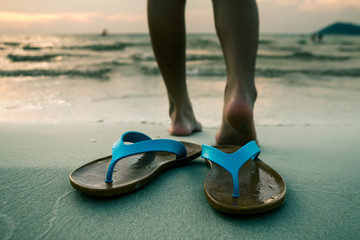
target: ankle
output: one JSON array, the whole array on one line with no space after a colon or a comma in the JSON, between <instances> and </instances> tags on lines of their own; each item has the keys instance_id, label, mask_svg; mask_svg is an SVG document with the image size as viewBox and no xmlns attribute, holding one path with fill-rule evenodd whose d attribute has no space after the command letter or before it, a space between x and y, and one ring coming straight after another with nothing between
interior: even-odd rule
<instances>
[{"instance_id":1,"label":"ankle","mask_svg":"<svg viewBox=\"0 0 360 240\"><path fill-rule=\"evenodd\" d=\"M237 83L236 85L228 83L226 86L225 91L225 95L224 99L225 101L225 105L230 102L235 100L236 101L248 103L252 109L257 98L257 90L255 86L254 85L246 86L241 86Z\"/></svg>"},{"instance_id":2,"label":"ankle","mask_svg":"<svg viewBox=\"0 0 360 240\"><path fill-rule=\"evenodd\" d=\"M172 135L179 136L187 136L197 131L201 131L201 125L195 118L195 117L191 104L184 104L186 105L178 106L174 106L172 111L170 111L171 124L169 129L169 133Z\"/></svg>"},{"instance_id":3,"label":"ankle","mask_svg":"<svg viewBox=\"0 0 360 240\"><path fill-rule=\"evenodd\" d=\"M254 104L256 100L257 96L257 92L255 88L253 91L238 91L233 89L229 91L229 92L225 94L224 105L224 110L227 110L227 108L234 109L239 109L250 108L252 111L254 108Z\"/></svg>"},{"instance_id":4,"label":"ankle","mask_svg":"<svg viewBox=\"0 0 360 240\"><path fill-rule=\"evenodd\" d=\"M170 104L170 107L169 111L171 119L172 118L181 118L185 116L194 116L192 106L190 102L185 102L187 103L179 104Z\"/></svg>"}]
</instances>

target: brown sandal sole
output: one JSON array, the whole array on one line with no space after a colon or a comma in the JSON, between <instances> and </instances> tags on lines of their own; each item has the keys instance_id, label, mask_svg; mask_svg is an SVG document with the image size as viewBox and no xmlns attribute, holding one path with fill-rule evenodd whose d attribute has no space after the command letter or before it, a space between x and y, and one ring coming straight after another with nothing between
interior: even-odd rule
<instances>
[{"instance_id":1,"label":"brown sandal sole","mask_svg":"<svg viewBox=\"0 0 360 240\"><path fill-rule=\"evenodd\" d=\"M175 159L175 154L164 152L152 152L133 155L120 160L115 166L113 176L113 183L106 183L105 178L112 156L109 156L95 160L80 167L70 173L69 178L71 185L76 189L86 194L101 197L108 197L120 195L136 190L146 185L160 173L168 169L184 165L195 159L201 155L201 146L191 143L185 142L181 142L185 147L187 151L187 157L179 159Z\"/></svg>"},{"instance_id":2,"label":"brown sandal sole","mask_svg":"<svg viewBox=\"0 0 360 240\"><path fill-rule=\"evenodd\" d=\"M211 169L204 182L204 188L206 197L211 206L218 211L230 214L253 214L266 212L272 210L281 206L285 200L287 189L286 184L282 177L274 170L259 159L258 158L254 160L248 160L241 168L239 171L240 198L236 198L232 196L233 190L233 181L230 173L219 165L206 159L207 163ZM227 153L233 153L242 147L240 146L215 146L215 148Z\"/></svg>"}]
</instances>

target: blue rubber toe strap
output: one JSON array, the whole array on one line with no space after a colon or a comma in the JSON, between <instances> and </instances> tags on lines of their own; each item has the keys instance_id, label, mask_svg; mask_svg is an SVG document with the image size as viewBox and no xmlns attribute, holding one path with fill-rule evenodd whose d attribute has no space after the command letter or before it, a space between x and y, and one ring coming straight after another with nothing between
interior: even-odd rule
<instances>
[{"instance_id":1,"label":"blue rubber toe strap","mask_svg":"<svg viewBox=\"0 0 360 240\"><path fill-rule=\"evenodd\" d=\"M126 132L114 143L112 147L112 151L113 151L121 146L125 145L125 142L129 142L134 143L143 141L147 140L151 140L152 139L148 136L142 133L134 131L130 131Z\"/></svg>"},{"instance_id":2,"label":"blue rubber toe strap","mask_svg":"<svg viewBox=\"0 0 360 240\"><path fill-rule=\"evenodd\" d=\"M178 141L167 139L161 139L151 140L151 138L146 135L142 133L130 131L123 134L114 144L112 150L112 159L108 168L106 177L105 182L109 183L113 181L112 177L115 166L118 161L126 157L137 154L141 153L152 152L159 152L159 151L172 153L176 155L177 158L182 158L187 156L187 151L184 145ZM134 144L126 144L123 142L131 142Z\"/></svg>"},{"instance_id":3,"label":"blue rubber toe strap","mask_svg":"<svg viewBox=\"0 0 360 240\"><path fill-rule=\"evenodd\" d=\"M231 154L225 153L215 148L205 144L202 145L202 157L216 163L228 171L232 175L233 181L233 197L239 197L239 188L238 173L240 169L244 164L246 162L250 159L255 160L260 153L261 152L255 141L251 141L245 145L237 151Z\"/></svg>"}]
</instances>

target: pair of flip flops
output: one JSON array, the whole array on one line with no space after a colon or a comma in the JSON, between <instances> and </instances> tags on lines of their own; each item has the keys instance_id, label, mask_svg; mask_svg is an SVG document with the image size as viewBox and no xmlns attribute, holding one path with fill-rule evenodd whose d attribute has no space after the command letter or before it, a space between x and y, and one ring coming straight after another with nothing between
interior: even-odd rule
<instances>
[{"instance_id":1,"label":"pair of flip flops","mask_svg":"<svg viewBox=\"0 0 360 240\"><path fill-rule=\"evenodd\" d=\"M123 134L114 144L112 150L112 156L101 158L86 164L73 171L69 176L72 187L86 194L104 197L120 195L139 189L148 183L161 172L167 169L184 165L201 155L211 168L204 183L205 195L212 207L219 211L232 214L248 214L264 212L277 208L284 202L286 193L286 184L279 174L259 159L260 150L254 140L243 146L218 146L212 147L203 143L202 147L196 144L166 139L152 139L143 133L131 131Z\"/></svg>"}]
</instances>

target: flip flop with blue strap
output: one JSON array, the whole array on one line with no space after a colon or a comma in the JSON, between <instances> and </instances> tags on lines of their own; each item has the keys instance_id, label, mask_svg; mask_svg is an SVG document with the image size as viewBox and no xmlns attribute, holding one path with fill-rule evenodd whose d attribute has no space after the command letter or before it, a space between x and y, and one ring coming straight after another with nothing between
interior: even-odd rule
<instances>
[{"instance_id":1,"label":"flip flop with blue strap","mask_svg":"<svg viewBox=\"0 0 360 240\"><path fill-rule=\"evenodd\" d=\"M167 169L181 166L200 156L201 152L201 146L191 143L167 139L157 139L153 140L143 133L130 131L123 134L114 144L112 150L112 156L101 158L86 164L78 168L71 173L69 177L72 186L76 189L86 194L105 197L120 195L139 189L151 181L158 174Z\"/></svg>"},{"instance_id":2,"label":"flip flop with blue strap","mask_svg":"<svg viewBox=\"0 0 360 240\"><path fill-rule=\"evenodd\" d=\"M269 211L281 206L285 199L286 195L286 184L282 177L274 170L259 159L260 150L255 141L252 141L243 146L218 146L212 147L205 144L202 145L202 156L211 168L211 169L205 180L204 184L205 194L208 201L213 208L224 213L235 214L251 214Z\"/></svg>"}]
</instances>

